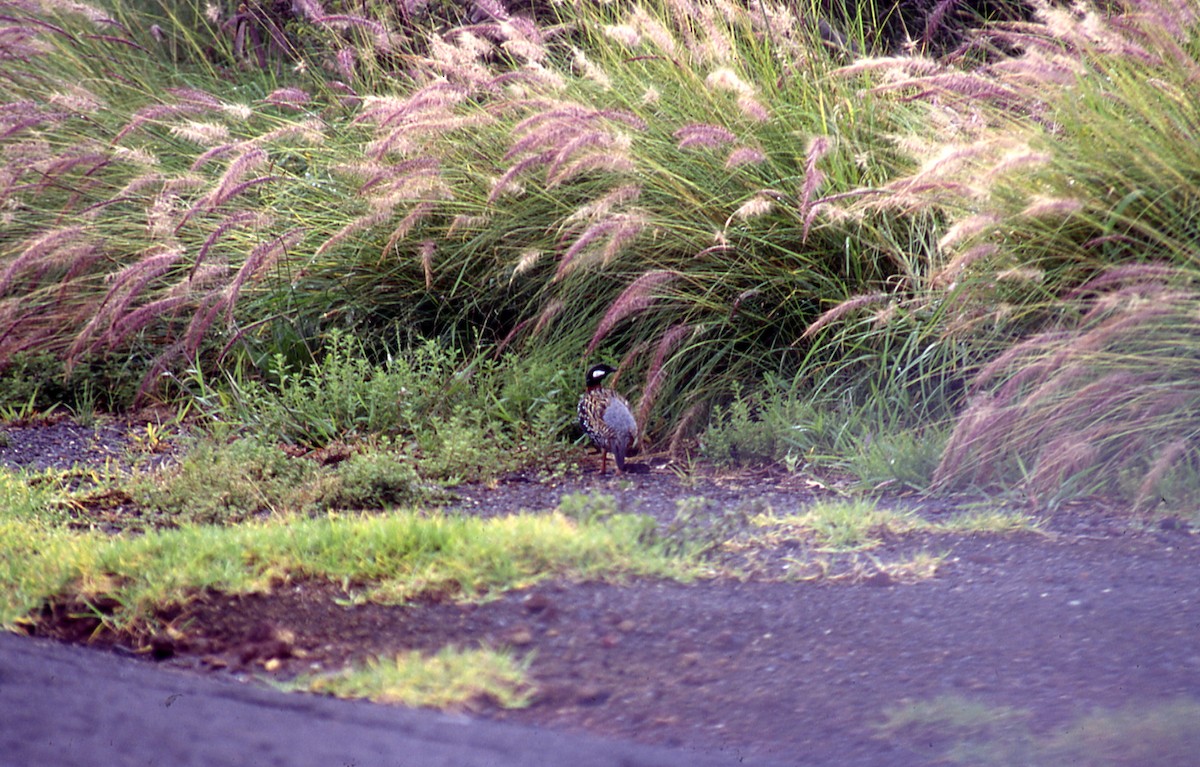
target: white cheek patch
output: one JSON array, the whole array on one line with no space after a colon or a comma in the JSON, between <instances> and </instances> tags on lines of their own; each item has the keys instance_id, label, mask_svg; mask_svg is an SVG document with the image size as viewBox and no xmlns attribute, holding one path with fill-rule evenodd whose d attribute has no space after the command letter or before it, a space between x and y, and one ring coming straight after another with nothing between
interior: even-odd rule
<instances>
[{"instance_id":1,"label":"white cheek patch","mask_svg":"<svg viewBox=\"0 0 1200 767\"><path fill-rule=\"evenodd\" d=\"M592 372L592 379L597 380L602 379L606 374L606 372L602 370L597 370Z\"/></svg>"}]
</instances>

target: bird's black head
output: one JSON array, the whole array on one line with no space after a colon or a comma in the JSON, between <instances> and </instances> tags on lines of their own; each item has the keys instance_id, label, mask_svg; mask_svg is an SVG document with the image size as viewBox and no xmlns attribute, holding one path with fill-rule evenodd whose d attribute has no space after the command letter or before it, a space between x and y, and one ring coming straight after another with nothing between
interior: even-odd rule
<instances>
[{"instance_id":1,"label":"bird's black head","mask_svg":"<svg viewBox=\"0 0 1200 767\"><path fill-rule=\"evenodd\" d=\"M586 377L586 387L590 389L601 385L605 378L616 371L616 369L606 364L598 364L589 368Z\"/></svg>"}]
</instances>

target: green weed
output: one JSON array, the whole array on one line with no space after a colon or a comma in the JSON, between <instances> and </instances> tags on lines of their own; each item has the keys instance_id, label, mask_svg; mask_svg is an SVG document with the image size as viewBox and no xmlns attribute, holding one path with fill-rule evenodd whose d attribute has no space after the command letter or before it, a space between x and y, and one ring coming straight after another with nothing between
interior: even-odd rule
<instances>
[{"instance_id":1,"label":"green weed","mask_svg":"<svg viewBox=\"0 0 1200 767\"><path fill-rule=\"evenodd\" d=\"M264 379L243 371L230 375L225 383L213 384L197 369L186 384L213 423L244 423L254 433L309 447L388 438L396 451L406 455L421 477L447 484L493 477L523 465L552 465L565 450L564 435L574 421L575 393L566 387L564 371L551 363L513 357L464 359L460 353L432 340L388 355L374 363L366 344L344 333L333 333L312 363L292 369L281 355L275 356L271 375Z\"/></svg>"},{"instance_id":2,"label":"green weed","mask_svg":"<svg viewBox=\"0 0 1200 767\"><path fill-rule=\"evenodd\" d=\"M103 617L118 626L145 625L159 609L184 600L197 590L212 589L230 593L261 591L282 579L315 577L346 585L354 598L398 604L428 594L468 600L498 591L526 587L550 577L615 579L635 575L690 579L692 571L686 560L668 557L655 548L642 519L622 516L604 522L576 523L560 515L518 515L485 520L395 510L391 514L313 518L274 518L225 527L193 526L149 531L137 537L112 537L72 533L5 516L4 561L5 624L15 622L31 607L51 599L116 605Z\"/></svg>"},{"instance_id":3,"label":"green weed","mask_svg":"<svg viewBox=\"0 0 1200 767\"><path fill-rule=\"evenodd\" d=\"M288 689L299 689L343 698L368 699L374 702L443 709L470 709L482 701L504 708L525 708L530 702L535 690L527 677L529 659L517 660L511 654L484 649L468 650L445 648L433 655L416 652L401 652L394 657L369 660L365 664L329 674L304 674L283 685Z\"/></svg>"},{"instance_id":4,"label":"green weed","mask_svg":"<svg viewBox=\"0 0 1200 767\"><path fill-rule=\"evenodd\" d=\"M125 488L136 502L164 525L229 524L269 515L290 516L303 512L313 499L305 489L314 480L317 470L315 464L290 458L267 440L247 438L223 445L200 440L188 450L177 466L162 471L135 475Z\"/></svg>"},{"instance_id":5,"label":"green weed","mask_svg":"<svg viewBox=\"0 0 1200 767\"><path fill-rule=\"evenodd\" d=\"M355 453L336 466L327 483L323 484L318 495L318 504L329 509L384 509L397 506L411 505L429 496L430 491L424 487L410 459L388 450L386 443L363 452Z\"/></svg>"},{"instance_id":6,"label":"green weed","mask_svg":"<svg viewBox=\"0 0 1200 767\"><path fill-rule=\"evenodd\" d=\"M1034 711L992 704L953 695L886 708L884 722L877 727L877 737L911 743L925 754L930 743L940 744L938 757L947 763L989 767L1046 767L1072 763L1106 767L1131 767L1148 764L1187 764L1200 744L1200 729L1196 725L1200 704L1186 697L1166 702L1143 702L1112 709L1095 709L1045 733L1033 731Z\"/></svg>"}]
</instances>

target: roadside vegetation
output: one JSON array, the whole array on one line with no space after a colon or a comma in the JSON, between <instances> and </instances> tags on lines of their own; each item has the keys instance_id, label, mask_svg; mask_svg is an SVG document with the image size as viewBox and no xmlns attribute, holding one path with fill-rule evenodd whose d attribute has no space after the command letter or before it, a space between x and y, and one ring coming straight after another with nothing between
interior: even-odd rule
<instances>
[{"instance_id":1,"label":"roadside vegetation","mask_svg":"<svg viewBox=\"0 0 1200 767\"><path fill-rule=\"evenodd\" d=\"M825 14L817 7L673 2L510 9L427 5L403 16L384 3L350 10L313 1L288 10L148 1L96 4L12 1L5 40L3 170L5 244L0 251L0 355L6 408L59 406L85 413L165 400L306 445L402 434L425 393L406 386L416 364L445 396L421 441L428 458L485 445L535 461L571 438L570 396L589 357L617 362L649 445L681 452L697 444L716 463L772 462L851 472L866 486L1010 489L1046 506L1073 494L1104 491L1146 508L1184 508L1196 487L1194 375L1185 352L1195 308L1193 98L1196 7L1146 0L1097 8L1011 2L972 12L945 2L929 15ZM346 390L339 375L378 376L370 392ZM458 456L432 474L468 479Z\"/></svg>"},{"instance_id":2,"label":"roadside vegetation","mask_svg":"<svg viewBox=\"0 0 1200 767\"><path fill-rule=\"evenodd\" d=\"M1196 701L1182 698L1159 703L1088 712L1048 729L1038 726L1034 713L1026 709L1000 705L990 706L957 694L889 706L883 722L877 726L877 737L923 744L935 743L941 760L948 764L979 765L983 767L1046 766L1075 762L1104 767L1116 767L1146 763L1187 763L1196 749L1198 737L1194 723L1199 711Z\"/></svg>"},{"instance_id":3,"label":"roadside vegetation","mask_svg":"<svg viewBox=\"0 0 1200 767\"><path fill-rule=\"evenodd\" d=\"M0 619L8 627L56 593L83 604L104 604L103 624L136 632L153 626L156 609L186 601L190 595L210 588L232 594L265 591L277 580L319 578L342 584L352 597L394 604L425 595L468 600L503 590L526 587L546 578L618 578L635 575L689 578L695 574L686 557L664 555L656 545L652 522L634 515L619 515L592 522L578 522L557 514L526 514L488 519L396 508L386 515L347 513L310 517L283 517L232 525L191 524L128 537L73 531L42 518L29 500L14 514L6 514L2 547L7 584Z\"/></svg>"},{"instance_id":4,"label":"roadside vegetation","mask_svg":"<svg viewBox=\"0 0 1200 767\"><path fill-rule=\"evenodd\" d=\"M416 652L402 653L393 658L369 660L360 666L345 669L333 674L304 674L283 685L285 689L300 690L354 699L367 699L377 703L389 703L446 710L461 710L485 702L504 708L524 708L531 701L535 687L525 678L529 662L516 660L510 653L484 649L464 650L446 648L431 656Z\"/></svg>"},{"instance_id":5,"label":"roadside vegetation","mask_svg":"<svg viewBox=\"0 0 1200 767\"><path fill-rule=\"evenodd\" d=\"M170 467L36 476L0 472L0 578L6 586L0 623L12 627L51 597L105 606L104 622L130 625L199 589L261 590L277 579L316 577L346 582L370 599L402 600L428 591L469 598L551 577L697 576L722 546L802 539L805 550L851 552L865 569L877 530L931 531L866 499L818 508L796 520L691 502L662 530L597 498L568 499L557 513L488 520L458 519L435 510L446 488L526 469L549 477L573 469L575 403L588 362L612 361L643 430L642 451L686 468L699 460L719 469L767 464L838 481L854 491L987 492L1040 509L1097 492L1139 512L1191 513L1200 494L1197 248L1200 3L1148 0L1065 6L1037 0L968 4L940 1L925 15L803 3L654 0L509 8L497 3L256 3L12 0L0 6L0 417L13 423L61 411L83 422L150 403L170 405L188 425L187 449ZM983 513L951 523L964 530L1030 530L1032 519ZM912 581L936 570L937 552L918 552L886 572ZM165 436L148 426L142 442L151 451Z\"/></svg>"}]
</instances>

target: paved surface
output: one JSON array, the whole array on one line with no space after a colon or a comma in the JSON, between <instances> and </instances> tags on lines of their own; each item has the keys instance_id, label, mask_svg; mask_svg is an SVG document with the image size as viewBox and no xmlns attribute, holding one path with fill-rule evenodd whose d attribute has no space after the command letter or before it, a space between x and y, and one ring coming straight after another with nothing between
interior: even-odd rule
<instances>
[{"instance_id":1,"label":"paved surface","mask_svg":"<svg viewBox=\"0 0 1200 767\"><path fill-rule=\"evenodd\" d=\"M232 681L198 676L100 652L0 633L0 764L4 767L97 767L210 765L216 767L507 767L519 765L567 765L571 767L708 766L739 764L738 756L664 750L435 713L275 691Z\"/></svg>"}]
</instances>

